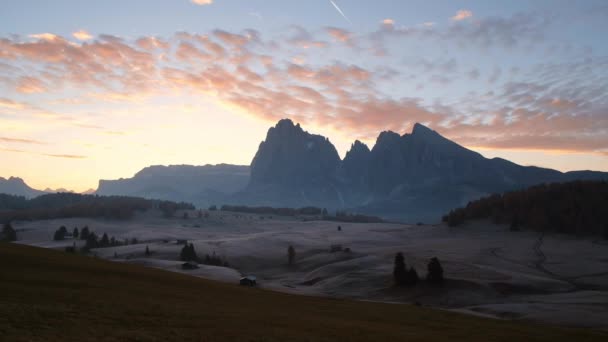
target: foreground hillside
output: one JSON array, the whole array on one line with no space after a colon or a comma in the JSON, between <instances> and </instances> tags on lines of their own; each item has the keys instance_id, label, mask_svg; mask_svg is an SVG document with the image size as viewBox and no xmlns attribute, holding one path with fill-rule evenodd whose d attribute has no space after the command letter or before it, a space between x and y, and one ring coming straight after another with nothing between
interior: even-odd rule
<instances>
[{"instance_id":1,"label":"foreground hillside","mask_svg":"<svg viewBox=\"0 0 608 342\"><path fill-rule=\"evenodd\" d=\"M546 326L479 318L412 306L327 299L292 295L228 285L160 270L106 261L44 249L10 244L0 244L0 331L3 339L12 341L89 340L261 340L383 340L387 339L437 341L451 340L490 341L534 340L539 341L601 341L608 337L606 333L590 330L565 329Z\"/></svg>"}]
</instances>

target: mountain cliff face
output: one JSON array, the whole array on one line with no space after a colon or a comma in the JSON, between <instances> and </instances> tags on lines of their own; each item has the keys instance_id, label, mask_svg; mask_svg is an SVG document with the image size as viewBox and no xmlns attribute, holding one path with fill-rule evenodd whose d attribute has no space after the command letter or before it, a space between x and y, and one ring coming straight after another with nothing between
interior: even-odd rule
<instances>
[{"instance_id":1,"label":"mountain cliff face","mask_svg":"<svg viewBox=\"0 0 608 342\"><path fill-rule=\"evenodd\" d=\"M283 119L268 131L266 138L260 145L258 150L251 163L251 178L247 188L237 196L236 201L243 203L251 203L260 205L297 206L318 205L316 206L334 205L340 202L340 195L336 188L336 174L341 162L340 158L335 148L327 138L321 136L308 133L288 119Z\"/></svg>"},{"instance_id":2,"label":"mountain cliff face","mask_svg":"<svg viewBox=\"0 0 608 342\"><path fill-rule=\"evenodd\" d=\"M302 206L308 205L323 206L332 209L344 209L410 221L438 222L442 213L488 194L523 188L538 183L563 181L575 179L608 179L607 173L584 171L567 173L535 167L524 167L499 158L488 159L445 138L436 132L420 124L415 124L411 133L402 135L388 131L380 133L372 150L357 140L346 154L344 160L340 160L334 147L326 138L306 132L289 120L281 120L276 126L270 129L251 164L251 179L246 190L233 197L235 201L251 205Z\"/></svg>"},{"instance_id":3,"label":"mountain cliff face","mask_svg":"<svg viewBox=\"0 0 608 342\"><path fill-rule=\"evenodd\" d=\"M32 198L44 194L45 192L33 189L26 184L23 179L16 177L11 177L7 179L0 177L0 193L3 193L12 195L23 196L27 198Z\"/></svg>"},{"instance_id":4,"label":"mountain cliff face","mask_svg":"<svg viewBox=\"0 0 608 342\"><path fill-rule=\"evenodd\" d=\"M220 164L216 165L193 166L188 165L152 166L142 169L131 178L115 180L100 180L96 193L100 195L121 195L177 201L187 201L199 206L207 206L211 204L218 204L225 200L230 195L244 188L249 180L249 167L236 165Z\"/></svg>"},{"instance_id":5,"label":"mountain cliff face","mask_svg":"<svg viewBox=\"0 0 608 342\"><path fill-rule=\"evenodd\" d=\"M295 126L291 120L285 119L278 122L276 126L269 129L265 141L261 143L257 152L251 164L251 184L266 184L271 183L291 187L326 181L333 176L341 160L335 148L328 139L319 135L314 135L304 131L299 124Z\"/></svg>"}]
</instances>

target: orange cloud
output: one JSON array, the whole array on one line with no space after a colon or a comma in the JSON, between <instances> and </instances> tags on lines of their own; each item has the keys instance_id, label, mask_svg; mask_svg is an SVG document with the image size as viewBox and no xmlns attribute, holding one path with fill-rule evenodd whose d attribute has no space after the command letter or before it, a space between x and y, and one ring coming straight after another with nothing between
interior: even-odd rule
<instances>
[{"instance_id":1,"label":"orange cloud","mask_svg":"<svg viewBox=\"0 0 608 342\"><path fill-rule=\"evenodd\" d=\"M72 32L72 36L77 39L82 41L86 41L91 39L94 37L86 31L87 30L80 30L73 33Z\"/></svg>"},{"instance_id":2,"label":"orange cloud","mask_svg":"<svg viewBox=\"0 0 608 342\"><path fill-rule=\"evenodd\" d=\"M346 42L350 41L352 37L351 33L345 30L338 28L333 27L329 27L325 29L331 37L332 37L336 40L342 42Z\"/></svg>"},{"instance_id":3,"label":"orange cloud","mask_svg":"<svg viewBox=\"0 0 608 342\"><path fill-rule=\"evenodd\" d=\"M47 89L43 82L37 78L31 77L21 77L17 85L16 90L21 93L40 93L46 91Z\"/></svg>"},{"instance_id":4,"label":"orange cloud","mask_svg":"<svg viewBox=\"0 0 608 342\"><path fill-rule=\"evenodd\" d=\"M504 94L493 96L496 103L505 105L495 110L473 110L463 114L450 107L425 104L417 98L392 98L381 91L378 85L387 80L394 80L400 72L389 68L375 69L333 61L316 65L305 63L310 54L293 47L305 47L309 44L326 44L304 29L296 27L288 37L279 42L263 41L257 32L248 30L237 33L219 30L206 34L177 33L167 41L154 37L142 37L132 41L102 34L93 42L73 43L59 37L24 42L17 39L0 39L0 57L10 63L16 60L30 62L40 67L28 70L31 74L19 75L19 68L13 80L19 91L30 93L65 87L82 89L84 96L101 102L138 101L167 90L189 91L216 99L223 104L263 119L273 121L288 116L302 123L331 127L357 137L372 139L381 131L388 129L406 133L414 122L423 122L447 136L467 145L497 148L536 148L587 151L608 150L605 134L608 129L608 119L603 119L606 113L575 97L580 91L548 93L550 87L530 84L505 84ZM451 60L422 64L429 79L439 82L450 81L444 74L459 71ZM0 98L0 108L15 111L26 109L30 112L54 120L62 118L57 114L6 98ZM339 42L352 42L351 32L337 28L327 28L325 32ZM378 34L403 35L436 29L418 27L408 29L380 30ZM464 74L474 79L481 77L479 71L474 69ZM508 40L516 31L507 30L504 38ZM284 56L274 52L282 48L290 53ZM294 55L302 58L299 63L290 63ZM450 25L466 31L467 25ZM392 19L384 24L394 25ZM420 86L428 85L419 79ZM507 21L505 27L512 27Z\"/></svg>"},{"instance_id":5,"label":"orange cloud","mask_svg":"<svg viewBox=\"0 0 608 342\"><path fill-rule=\"evenodd\" d=\"M27 106L26 104L18 102L5 98L0 98L0 107L5 107L3 108L18 110L26 108Z\"/></svg>"},{"instance_id":6,"label":"orange cloud","mask_svg":"<svg viewBox=\"0 0 608 342\"><path fill-rule=\"evenodd\" d=\"M54 34L50 33L41 33L39 34L33 34L29 35L29 37L41 40L52 41L54 41L60 39L60 37Z\"/></svg>"},{"instance_id":7,"label":"orange cloud","mask_svg":"<svg viewBox=\"0 0 608 342\"><path fill-rule=\"evenodd\" d=\"M213 3L213 0L191 0L192 3L198 5L209 5Z\"/></svg>"}]
</instances>

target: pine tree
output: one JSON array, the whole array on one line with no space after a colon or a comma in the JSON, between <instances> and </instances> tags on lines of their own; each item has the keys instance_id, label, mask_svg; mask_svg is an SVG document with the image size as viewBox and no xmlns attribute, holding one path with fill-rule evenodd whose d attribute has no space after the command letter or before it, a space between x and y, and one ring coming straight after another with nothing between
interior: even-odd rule
<instances>
[{"instance_id":1,"label":"pine tree","mask_svg":"<svg viewBox=\"0 0 608 342\"><path fill-rule=\"evenodd\" d=\"M83 240L87 240L89 236L90 232L88 226L84 226L86 227L83 227L80 233L80 239Z\"/></svg>"},{"instance_id":2,"label":"pine tree","mask_svg":"<svg viewBox=\"0 0 608 342\"><path fill-rule=\"evenodd\" d=\"M61 226L57 231L55 231L53 238L53 240L58 241L64 240L67 233L67 230L65 226Z\"/></svg>"},{"instance_id":3,"label":"pine tree","mask_svg":"<svg viewBox=\"0 0 608 342\"><path fill-rule=\"evenodd\" d=\"M442 284L444 279L443 274L443 269L438 259L439 258L433 257L429 262L427 268L428 271L427 276L427 281L437 284Z\"/></svg>"},{"instance_id":4,"label":"pine tree","mask_svg":"<svg viewBox=\"0 0 608 342\"><path fill-rule=\"evenodd\" d=\"M94 232L90 232L92 233L89 233L85 244L85 250L87 251L94 248L98 248L99 246L98 238L96 234Z\"/></svg>"},{"instance_id":5,"label":"pine tree","mask_svg":"<svg viewBox=\"0 0 608 342\"><path fill-rule=\"evenodd\" d=\"M77 239L79 236L79 231L77 227L76 226L73 230L73 233L72 234L74 239Z\"/></svg>"},{"instance_id":6,"label":"pine tree","mask_svg":"<svg viewBox=\"0 0 608 342\"><path fill-rule=\"evenodd\" d=\"M110 245L110 241L106 233L104 233L100 241L100 247L108 247Z\"/></svg>"},{"instance_id":7,"label":"pine tree","mask_svg":"<svg viewBox=\"0 0 608 342\"><path fill-rule=\"evenodd\" d=\"M404 285L406 282L406 267L403 254L399 252L395 255L394 264L394 268L393 272L394 280L396 285Z\"/></svg>"},{"instance_id":8,"label":"pine tree","mask_svg":"<svg viewBox=\"0 0 608 342\"><path fill-rule=\"evenodd\" d=\"M406 285L409 286L414 286L418 283L419 277L417 271L416 272L415 268L412 267L408 270L406 278Z\"/></svg>"},{"instance_id":9,"label":"pine tree","mask_svg":"<svg viewBox=\"0 0 608 342\"><path fill-rule=\"evenodd\" d=\"M198 261L198 257L195 251L194 246L191 242L190 244L186 244L182 249L180 253L180 260L185 261Z\"/></svg>"},{"instance_id":10,"label":"pine tree","mask_svg":"<svg viewBox=\"0 0 608 342\"><path fill-rule=\"evenodd\" d=\"M150 252L148 245L146 245L145 254L146 256L150 256L151 253Z\"/></svg>"},{"instance_id":11,"label":"pine tree","mask_svg":"<svg viewBox=\"0 0 608 342\"><path fill-rule=\"evenodd\" d=\"M289 245L288 250L288 264L292 266L295 260L295 255L296 255L294 247L291 245Z\"/></svg>"},{"instance_id":12,"label":"pine tree","mask_svg":"<svg viewBox=\"0 0 608 342\"><path fill-rule=\"evenodd\" d=\"M5 223L3 226L2 235L2 240L8 241L10 242L15 241L17 240L17 236L16 231L12 226L9 221L9 223Z\"/></svg>"}]
</instances>

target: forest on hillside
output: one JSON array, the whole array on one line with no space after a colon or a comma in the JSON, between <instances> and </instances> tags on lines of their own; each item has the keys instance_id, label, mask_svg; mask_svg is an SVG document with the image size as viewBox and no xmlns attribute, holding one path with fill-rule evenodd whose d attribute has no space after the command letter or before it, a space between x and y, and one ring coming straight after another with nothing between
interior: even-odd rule
<instances>
[{"instance_id":1,"label":"forest on hillside","mask_svg":"<svg viewBox=\"0 0 608 342\"><path fill-rule=\"evenodd\" d=\"M602 181L571 181L573 182L544 184L531 187L524 190L508 192L503 194L496 194L468 203L466 207L452 210L442 218L450 226L457 226L467 221L483 219L490 219L497 224L508 224L512 230L526 229L545 232L551 231L555 232L579 235L602 235L608 239L608 182Z\"/></svg>"},{"instance_id":2,"label":"forest on hillside","mask_svg":"<svg viewBox=\"0 0 608 342\"><path fill-rule=\"evenodd\" d=\"M88 195L69 193L44 194L30 200L24 197L4 194L0 194L0 222L10 222L14 220L35 220L76 217L98 217L116 219L130 219L136 211L145 211L149 209L159 209L167 216L172 216L175 211L187 209L191 210L196 208L191 204L182 202L178 203L169 201L164 201L122 196L108 196Z\"/></svg>"},{"instance_id":3,"label":"forest on hillside","mask_svg":"<svg viewBox=\"0 0 608 342\"><path fill-rule=\"evenodd\" d=\"M334 215L330 215L327 209L309 206L300 208L290 208L284 207L278 208L266 206L253 207L242 205L222 205L219 210L226 211L266 215L289 216L316 216L320 219L331 221L361 223L379 223L384 222L381 217L358 214L354 214L339 210ZM213 210L217 209L215 205L208 209Z\"/></svg>"}]
</instances>

